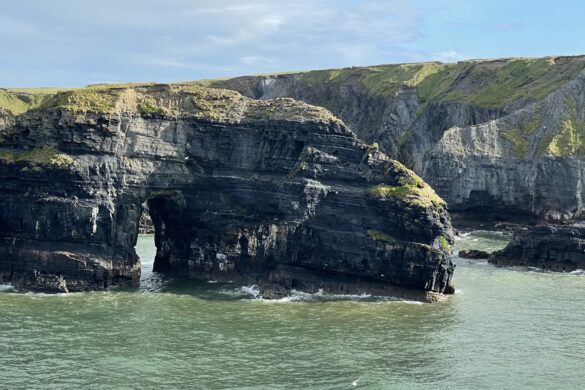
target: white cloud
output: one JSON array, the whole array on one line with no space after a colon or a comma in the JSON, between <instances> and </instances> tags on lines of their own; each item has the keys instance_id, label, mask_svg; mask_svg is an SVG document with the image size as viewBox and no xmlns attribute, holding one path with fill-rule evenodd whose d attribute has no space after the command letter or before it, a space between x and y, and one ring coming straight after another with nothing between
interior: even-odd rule
<instances>
[{"instance_id":1,"label":"white cloud","mask_svg":"<svg viewBox=\"0 0 585 390\"><path fill-rule=\"evenodd\" d=\"M236 74L343 66L396 61L394 54L405 52L401 47L415 41L420 33L420 16L412 1L404 0L251 0L244 3L238 0L216 0L212 2L200 0L103 0L97 2L70 0L54 0L50 2L19 0L19 2L5 2L0 20L0 39L3 43L3 54L8 58L16 58L23 73L31 74L35 69L57 67L76 77L85 70L94 76L101 73L110 78L112 74L131 80L165 78L190 79ZM0 65L0 84L8 84L1 74L8 74L9 64ZM39 34L44 34L46 39L34 39ZM56 83L72 84L66 79Z\"/></svg>"}]
</instances>

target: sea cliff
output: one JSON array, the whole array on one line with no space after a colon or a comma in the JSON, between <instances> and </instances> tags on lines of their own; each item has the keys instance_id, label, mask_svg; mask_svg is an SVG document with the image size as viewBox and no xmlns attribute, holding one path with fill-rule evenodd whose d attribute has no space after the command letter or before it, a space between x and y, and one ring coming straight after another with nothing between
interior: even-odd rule
<instances>
[{"instance_id":1,"label":"sea cliff","mask_svg":"<svg viewBox=\"0 0 585 390\"><path fill-rule=\"evenodd\" d=\"M25 109L3 110L0 123L0 272L3 280L25 289L48 291L75 291L104 288L138 280L141 264L134 250L144 201L147 205L154 225L157 251L154 270L178 276L258 284L266 297L279 297L293 289L307 291L370 292L431 300L454 291L451 282L454 266L451 260L452 231L445 203L420 177L373 146L364 143L340 120L325 109L290 99L254 100L233 91L190 85L150 85L96 86L29 98ZM22 101L29 91L9 92Z\"/></svg>"}]
</instances>

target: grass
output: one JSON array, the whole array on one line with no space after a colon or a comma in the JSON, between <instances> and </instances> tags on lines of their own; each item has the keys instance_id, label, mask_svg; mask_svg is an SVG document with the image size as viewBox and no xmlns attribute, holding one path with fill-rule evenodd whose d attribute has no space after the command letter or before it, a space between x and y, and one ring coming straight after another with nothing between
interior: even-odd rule
<instances>
[{"instance_id":1,"label":"grass","mask_svg":"<svg viewBox=\"0 0 585 390\"><path fill-rule=\"evenodd\" d=\"M60 108L77 113L86 112L109 113L114 111L121 93L121 90L109 89L86 88L82 89L60 92L46 100L41 106L41 108Z\"/></svg>"},{"instance_id":2,"label":"grass","mask_svg":"<svg viewBox=\"0 0 585 390\"><path fill-rule=\"evenodd\" d=\"M567 119L563 120L559 129L552 139L548 147L548 152L554 156L581 156L585 155L585 121L578 121L568 117Z\"/></svg>"},{"instance_id":3,"label":"grass","mask_svg":"<svg viewBox=\"0 0 585 390\"><path fill-rule=\"evenodd\" d=\"M253 100L248 102L246 114L246 119L256 121L262 121L267 119L289 121L296 121L301 122L305 121L330 122L340 122L340 120L334 116L327 110L321 107L309 105L299 101L289 98L278 98L271 100Z\"/></svg>"},{"instance_id":4,"label":"grass","mask_svg":"<svg viewBox=\"0 0 585 390\"><path fill-rule=\"evenodd\" d=\"M4 150L0 150L0 161L1 161L6 164L6 163L10 164L15 162L15 155L11 152Z\"/></svg>"},{"instance_id":5,"label":"grass","mask_svg":"<svg viewBox=\"0 0 585 390\"><path fill-rule=\"evenodd\" d=\"M391 185L381 184L368 188L368 193L372 196L379 199L398 198L412 205L418 206L426 208L431 206L438 207L444 207L445 203L443 199L438 196L428 184L425 183L420 186L408 184L398 185Z\"/></svg>"},{"instance_id":6,"label":"grass","mask_svg":"<svg viewBox=\"0 0 585 390\"><path fill-rule=\"evenodd\" d=\"M63 91L63 89L55 88L17 88L1 89L0 87L0 108L7 110L14 115L19 115L29 110L30 109L40 107L43 103L46 100L59 92Z\"/></svg>"},{"instance_id":7,"label":"grass","mask_svg":"<svg viewBox=\"0 0 585 390\"><path fill-rule=\"evenodd\" d=\"M448 240L445 236L441 235L439 237L439 241L441 248L445 251L450 252L451 250L451 246Z\"/></svg>"},{"instance_id":8,"label":"grass","mask_svg":"<svg viewBox=\"0 0 585 390\"><path fill-rule=\"evenodd\" d=\"M585 69L585 57L569 57L519 58L512 59L458 62L445 64L436 62L358 67L302 72L282 72L299 75L309 86L337 91L343 84L362 88L372 96L394 96L401 87L416 87L422 104L441 101L460 101L488 108L500 108L517 101L539 101ZM109 112L115 108L116 90L150 88L155 83L119 83L115 84L96 84L81 88L22 88L0 89L0 107L7 109L16 115L38 106L52 96L58 97L48 105L79 111ZM165 84L174 88L229 87L231 81L245 82L239 79L207 80ZM316 103L330 109L336 105L334 94L323 94L323 101ZM200 116L217 116L204 107ZM144 111L150 113L149 109L158 107L146 107ZM272 74L254 77L277 76Z\"/></svg>"},{"instance_id":9,"label":"grass","mask_svg":"<svg viewBox=\"0 0 585 390\"><path fill-rule=\"evenodd\" d=\"M150 101L144 101L140 103L139 108L140 112L144 115L164 115L166 114L166 110L162 107L157 106L156 104Z\"/></svg>"},{"instance_id":10,"label":"grass","mask_svg":"<svg viewBox=\"0 0 585 390\"><path fill-rule=\"evenodd\" d=\"M371 230L367 230L367 232L368 236L377 241L380 241L388 243L396 243L399 241L397 240L391 236L382 232L376 230L370 229Z\"/></svg>"},{"instance_id":11,"label":"grass","mask_svg":"<svg viewBox=\"0 0 585 390\"><path fill-rule=\"evenodd\" d=\"M502 137L508 141L513 145L513 151L515 156L519 158L523 158L526 154L528 146L528 141L525 135L522 131L517 128L506 130L501 133Z\"/></svg>"},{"instance_id":12,"label":"grass","mask_svg":"<svg viewBox=\"0 0 585 390\"><path fill-rule=\"evenodd\" d=\"M575 57L568 59L558 59L550 57L535 59L525 58L495 61L469 61L446 65L441 70L430 75L419 83L419 95L423 101L456 101L467 102L481 107L492 108L500 108L517 101L540 101L569 80L577 76L585 67L585 59L581 57Z\"/></svg>"},{"instance_id":13,"label":"grass","mask_svg":"<svg viewBox=\"0 0 585 390\"><path fill-rule=\"evenodd\" d=\"M396 94L400 88L405 86L412 87L417 85L428 76L439 70L442 65L438 63L422 63L420 64L406 64L348 68L316 71L312 71L301 74L304 81L313 86L328 85L335 88L343 84L351 83L363 86L370 94L375 95L387 96Z\"/></svg>"},{"instance_id":14,"label":"grass","mask_svg":"<svg viewBox=\"0 0 585 390\"><path fill-rule=\"evenodd\" d=\"M195 83L169 84L132 83L128 84L94 85L83 88L66 90L50 89L44 90L35 96L43 96L40 100L27 104L14 93L0 89L0 108L7 108L14 114L20 114L31 108L52 109L61 109L76 113L87 113L110 114L118 112L134 112L146 116L188 117L215 122L280 120L287 121L316 121L323 122L340 121L324 108L313 106L288 98L281 98L270 101L261 101L249 100L237 92L230 90L204 87ZM25 89L19 90L24 93Z\"/></svg>"},{"instance_id":15,"label":"grass","mask_svg":"<svg viewBox=\"0 0 585 390\"><path fill-rule=\"evenodd\" d=\"M568 110L568 116L561 123L559 128L550 140L550 142L546 148L546 152L554 156L585 156L585 120L579 118L577 111L577 105L573 97L567 99L566 103Z\"/></svg>"},{"instance_id":16,"label":"grass","mask_svg":"<svg viewBox=\"0 0 585 390\"><path fill-rule=\"evenodd\" d=\"M315 103L335 111L337 97L342 86L347 86L359 91L364 91L371 96L392 97L403 87L416 87L423 106L429 103L444 101L454 101L468 103L481 107L497 109L518 101L536 102L541 100L585 69L585 56L572 57L516 58L510 59L475 61L466 61L445 64L437 62L359 67L302 72L297 74L316 92L317 99ZM249 91L254 77L208 82L209 86L228 87Z\"/></svg>"},{"instance_id":17,"label":"grass","mask_svg":"<svg viewBox=\"0 0 585 390\"><path fill-rule=\"evenodd\" d=\"M19 99L17 95L8 91L4 89L0 89L0 107L8 111L14 115L17 115L27 111L29 106L25 101Z\"/></svg>"},{"instance_id":18,"label":"grass","mask_svg":"<svg viewBox=\"0 0 585 390\"><path fill-rule=\"evenodd\" d=\"M7 163L9 164L23 162L35 166L49 166L62 168L74 166L76 161L70 156L52 148L46 147L42 147L40 148L36 148L19 153L15 153L4 150L0 150L0 159L3 163Z\"/></svg>"},{"instance_id":19,"label":"grass","mask_svg":"<svg viewBox=\"0 0 585 390\"><path fill-rule=\"evenodd\" d=\"M394 177L396 184L394 185L383 183L370 187L367 191L370 196L380 199L396 198L413 205L425 208L430 207L446 207L445 201L435 193L435 191L421 178L398 161L392 160L387 163L386 170L390 177Z\"/></svg>"}]
</instances>

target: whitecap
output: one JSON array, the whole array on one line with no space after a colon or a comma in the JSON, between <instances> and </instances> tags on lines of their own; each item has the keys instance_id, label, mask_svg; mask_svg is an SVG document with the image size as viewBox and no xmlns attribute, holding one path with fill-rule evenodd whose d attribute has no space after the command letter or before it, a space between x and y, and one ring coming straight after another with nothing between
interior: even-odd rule
<instances>
[{"instance_id":1,"label":"whitecap","mask_svg":"<svg viewBox=\"0 0 585 390\"><path fill-rule=\"evenodd\" d=\"M243 286L236 290L240 293L245 295L249 295L257 299L260 295L260 291L256 285L252 285L248 286Z\"/></svg>"},{"instance_id":2,"label":"whitecap","mask_svg":"<svg viewBox=\"0 0 585 390\"><path fill-rule=\"evenodd\" d=\"M0 284L0 292L5 291L9 291L14 290L14 286L13 286L9 284Z\"/></svg>"}]
</instances>

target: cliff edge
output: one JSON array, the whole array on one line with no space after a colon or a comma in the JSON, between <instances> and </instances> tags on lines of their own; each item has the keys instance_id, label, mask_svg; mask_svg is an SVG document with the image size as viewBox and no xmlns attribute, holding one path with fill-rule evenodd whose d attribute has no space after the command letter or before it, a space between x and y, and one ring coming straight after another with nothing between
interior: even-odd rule
<instances>
[{"instance_id":1,"label":"cliff edge","mask_svg":"<svg viewBox=\"0 0 585 390\"><path fill-rule=\"evenodd\" d=\"M367 143L376 143L385 152L401 161L428 182L449 205L450 210L476 214L480 220L489 216L505 219L531 218L535 220L566 221L581 217L584 211L585 137L585 56L569 57L517 58L491 60L475 60L444 64L438 62L357 67L276 75L253 76L206 82L211 86L233 89L251 97L265 99L287 96L327 108L341 119Z\"/></svg>"},{"instance_id":2,"label":"cliff edge","mask_svg":"<svg viewBox=\"0 0 585 390\"><path fill-rule=\"evenodd\" d=\"M156 255L154 270L179 276L256 283L266 297L278 297L293 289L306 291L369 292L432 300L442 293L452 293L451 226L444 201L418 176L371 145L366 144L327 110L290 99L254 100L232 91L189 85L150 85L83 88L36 98L20 112L4 110L0 113L0 273L2 280L26 289L46 291L83 291L138 280L141 263L134 252L143 202L147 202L155 229Z\"/></svg>"}]
</instances>

